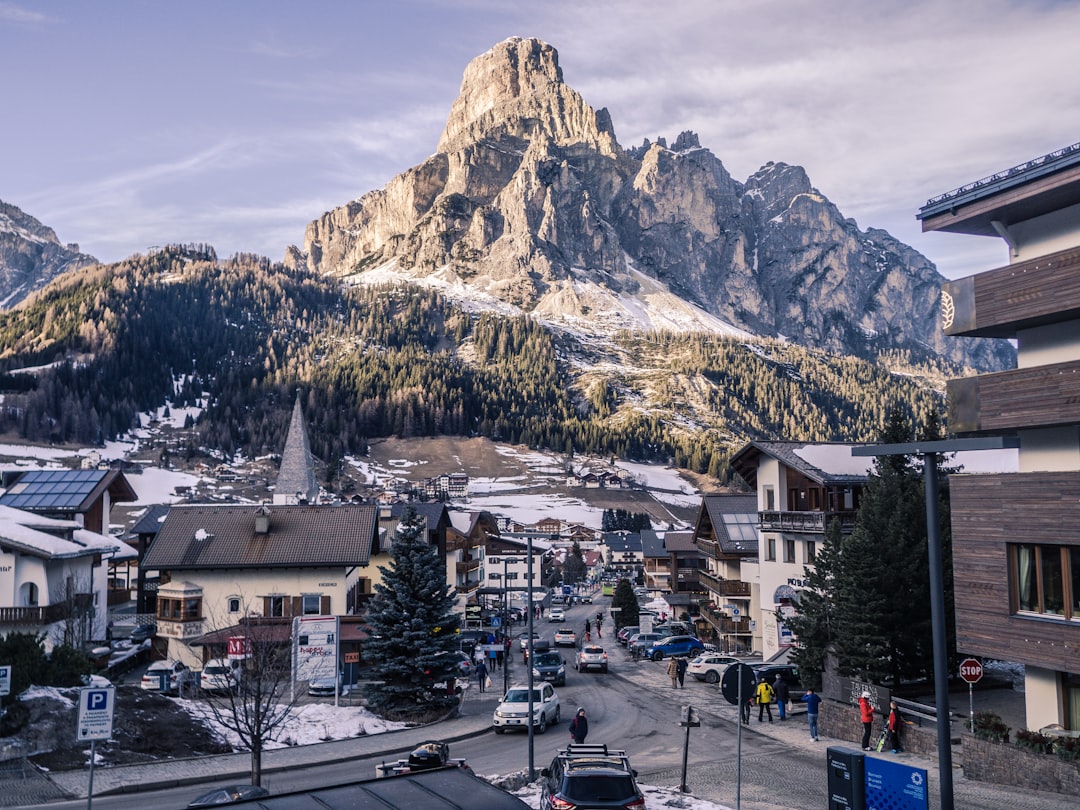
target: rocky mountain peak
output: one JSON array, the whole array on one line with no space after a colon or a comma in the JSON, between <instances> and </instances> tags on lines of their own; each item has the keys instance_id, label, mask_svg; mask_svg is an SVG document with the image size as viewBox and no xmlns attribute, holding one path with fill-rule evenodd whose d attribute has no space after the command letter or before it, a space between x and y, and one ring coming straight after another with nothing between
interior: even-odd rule
<instances>
[{"instance_id":1,"label":"rocky mountain peak","mask_svg":"<svg viewBox=\"0 0 1080 810\"><path fill-rule=\"evenodd\" d=\"M947 341L940 326L939 297L943 279L926 259L882 232L862 230L814 187L802 167L769 161L743 183L732 178L722 163L690 130L678 135L669 149L665 138L627 150L618 145L607 110L594 110L564 80L556 49L538 39L507 38L469 63L435 155L376 189L309 224L303 250L289 249L285 263L363 283L405 282L438 287L469 306L528 313L557 328L602 330L674 328L779 337L831 352L874 358L882 352L909 352L913 358L943 357L983 369L1006 368L1015 355L1005 341Z\"/></svg>"},{"instance_id":2,"label":"rocky mountain peak","mask_svg":"<svg viewBox=\"0 0 1080 810\"><path fill-rule=\"evenodd\" d=\"M52 228L48 227L16 206L0 201L0 308L10 308L22 300L30 293L61 273L97 263L94 257L81 253L78 244L61 244Z\"/></svg>"},{"instance_id":3,"label":"rocky mountain peak","mask_svg":"<svg viewBox=\"0 0 1080 810\"><path fill-rule=\"evenodd\" d=\"M607 110L595 111L571 88L564 83L555 48L538 39L514 37L503 41L470 62L465 71L459 95L453 105L437 149L439 153L453 153L470 144L489 139L497 141L509 136L529 141L544 137L559 145L586 143L610 154L617 146Z\"/></svg>"}]
</instances>

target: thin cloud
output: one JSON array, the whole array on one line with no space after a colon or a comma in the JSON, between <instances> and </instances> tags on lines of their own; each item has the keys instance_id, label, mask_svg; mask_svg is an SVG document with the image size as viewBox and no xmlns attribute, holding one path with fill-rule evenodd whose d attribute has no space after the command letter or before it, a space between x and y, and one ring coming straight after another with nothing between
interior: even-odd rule
<instances>
[{"instance_id":1,"label":"thin cloud","mask_svg":"<svg viewBox=\"0 0 1080 810\"><path fill-rule=\"evenodd\" d=\"M8 22L23 25L41 25L59 22L59 20L48 15L10 3L0 2L0 22Z\"/></svg>"}]
</instances>

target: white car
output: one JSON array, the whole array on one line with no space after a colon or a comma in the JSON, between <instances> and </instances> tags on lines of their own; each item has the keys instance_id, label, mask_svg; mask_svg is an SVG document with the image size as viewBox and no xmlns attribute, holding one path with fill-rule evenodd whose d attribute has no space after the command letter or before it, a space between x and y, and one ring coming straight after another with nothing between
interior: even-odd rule
<instances>
[{"instance_id":1,"label":"white car","mask_svg":"<svg viewBox=\"0 0 1080 810\"><path fill-rule=\"evenodd\" d=\"M242 668L239 660L217 659L212 659L205 664L200 676L200 687L204 692L233 691L238 692L242 681Z\"/></svg>"},{"instance_id":2,"label":"white car","mask_svg":"<svg viewBox=\"0 0 1080 810\"><path fill-rule=\"evenodd\" d=\"M555 632L554 637L554 646L576 646L577 639L575 631L568 627L564 627Z\"/></svg>"},{"instance_id":3,"label":"white car","mask_svg":"<svg viewBox=\"0 0 1080 810\"><path fill-rule=\"evenodd\" d=\"M707 652L696 657L689 662L686 673L693 676L696 680L714 684L719 682L725 669L731 664L738 663L756 664L761 663L761 659L746 659L726 654Z\"/></svg>"},{"instance_id":4,"label":"white car","mask_svg":"<svg viewBox=\"0 0 1080 810\"><path fill-rule=\"evenodd\" d=\"M563 608L554 607L550 609L549 616L549 622L561 622L565 621L565 614Z\"/></svg>"},{"instance_id":5,"label":"white car","mask_svg":"<svg viewBox=\"0 0 1080 810\"><path fill-rule=\"evenodd\" d=\"M506 693L494 712L493 719L494 730L499 735L509 729L519 728L527 731L529 723L529 690L527 686L512 686ZM551 683L535 684L533 690L533 709L532 724L538 733L545 733L548 726L559 723L561 711L558 695Z\"/></svg>"},{"instance_id":6,"label":"white car","mask_svg":"<svg viewBox=\"0 0 1080 810\"><path fill-rule=\"evenodd\" d=\"M190 682L191 672L186 665L176 661L163 660L151 663L142 677L140 683L142 689L150 691L159 691L167 693L177 693Z\"/></svg>"}]
</instances>

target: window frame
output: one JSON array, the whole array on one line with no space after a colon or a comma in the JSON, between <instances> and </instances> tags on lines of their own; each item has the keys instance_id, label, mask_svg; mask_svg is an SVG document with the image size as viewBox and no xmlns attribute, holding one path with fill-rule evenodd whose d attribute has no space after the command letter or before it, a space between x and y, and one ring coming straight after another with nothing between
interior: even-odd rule
<instances>
[{"instance_id":1,"label":"window frame","mask_svg":"<svg viewBox=\"0 0 1080 810\"><path fill-rule=\"evenodd\" d=\"M1080 580L1080 572L1073 568L1073 563L1080 564L1080 554L1073 555L1074 546L1062 544L1044 544L1030 542L1026 543L1011 543L1007 545L1007 561L1011 615L1062 621L1080 621L1080 595L1073 592L1074 587ZM1056 553L1058 559L1060 612L1047 611L1047 586L1044 576ZM1021 553L1023 549L1033 549L1029 572L1033 579L1033 607L1023 607L1021 601Z\"/></svg>"}]
</instances>

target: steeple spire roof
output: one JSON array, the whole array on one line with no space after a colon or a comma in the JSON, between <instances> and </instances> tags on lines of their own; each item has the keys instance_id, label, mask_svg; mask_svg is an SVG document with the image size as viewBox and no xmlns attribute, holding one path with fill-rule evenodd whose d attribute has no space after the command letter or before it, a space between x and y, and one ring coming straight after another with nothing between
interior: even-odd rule
<instances>
[{"instance_id":1,"label":"steeple spire roof","mask_svg":"<svg viewBox=\"0 0 1080 810\"><path fill-rule=\"evenodd\" d=\"M274 504L294 504L304 501L310 504L317 503L319 488L316 479L308 435L298 392L296 398L280 467L273 499Z\"/></svg>"}]
</instances>

